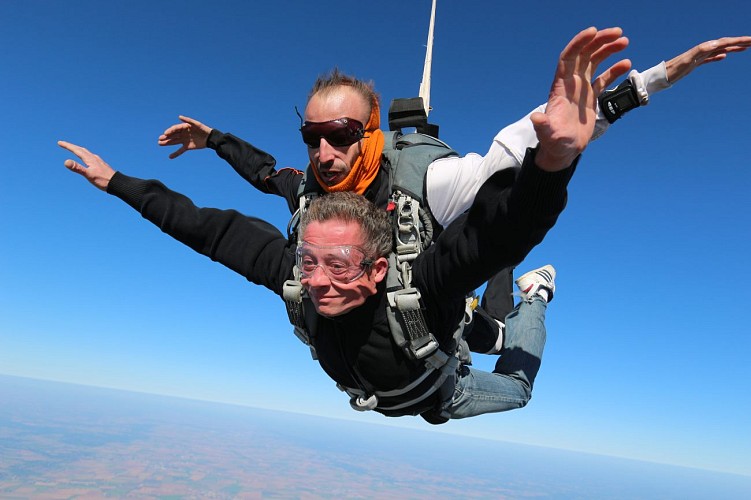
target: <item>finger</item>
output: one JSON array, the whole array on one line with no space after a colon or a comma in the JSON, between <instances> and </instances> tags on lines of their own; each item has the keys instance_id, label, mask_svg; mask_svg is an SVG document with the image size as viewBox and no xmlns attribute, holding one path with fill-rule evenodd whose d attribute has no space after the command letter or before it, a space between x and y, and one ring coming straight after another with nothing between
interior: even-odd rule
<instances>
[{"instance_id":1,"label":"finger","mask_svg":"<svg viewBox=\"0 0 751 500\"><path fill-rule=\"evenodd\" d=\"M174 159L178 157L184 153L186 150L187 152L187 148L184 144L181 148L174 152L169 155L169 159Z\"/></svg>"},{"instance_id":2,"label":"finger","mask_svg":"<svg viewBox=\"0 0 751 500\"><path fill-rule=\"evenodd\" d=\"M628 38L618 35L623 31L619 28L615 29L608 29L606 35L596 38L583 49L578 61L578 72L584 76L587 80L591 80L596 71L598 66L606 59L612 55L623 50L627 47L629 42Z\"/></svg>"},{"instance_id":3,"label":"finger","mask_svg":"<svg viewBox=\"0 0 751 500\"><path fill-rule=\"evenodd\" d=\"M550 120L548 116L544 113L539 112L535 112L530 115L530 119L536 132L538 137L546 137L550 135Z\"/></svg>"},{"instance_id":4,"label":"finger","mask_svg":"<svg viewBox=\"0 0 751 500\"><path fill-rule=\"evenodd\" d=\"M188 124L199 127L201 124L201 122L186 116L181 115L180 114L179 119L185 123Z\"/></svg>"},{"instance_id":5,"label":"finger","mask_svg":"<svg viewBox=\"0 0 751 500\"><path fill-rule=\"evenodd\" d=\"M169 146L181 144L185 141L180 137L168 137L163 135L158 138L158 145L163 146Z\"/></svg>"},{"instance_id":6,"label":"finger","mask_svg":"<svg viewBox=\"0 0 751 500\"><path fill-rule=\"evenodd\" d=\"M714 41L717 45L719 47L742 46L747 47L751 46L751 36L743 36L741 37L724 37Z\"/></svg>"},{"instance_id":7,"label":"finger","mask_svg":"<svg viewBox=\"0 0 751 500\"><path fill-rule=\"evenodd\" d=\"M560 77L566 78L572 76L577 68L577 60L582 51L596 36L598 32L594 26L580 31L567 45L561 53L559 59L559 63L557 71Z\"/></svg>"},{"instance_id":8,"label":"finger","mask_svg":"<svg viewBox=\"0 0 751 500\"><path fill-rule=\"evenodd\" d=\"M58 145L63 148L66 149L77 156L82 159L84 155L91 154L86 148L70 143L66 141L58 141Z\"/></svg>"},{"instance_id":9,"label":"finger","mask_svg":"<svg viewBox=\"0 0 751 500\"><path fill-rule=\"evenodd\" d=\"M697 53L696 58L709 57L722 53L737 52L743 51L751 46L751 37L736 37L730 38L726 37L718 40L713 40L705 42L697 46Z\"/></svg>"},{"instance_id":10,"label":"finger","mask_svg":"<svg viewBox=\"0 0 751 500\"><path fill-rule=\"evenodd\" d=\"M733 45L735 46L722 47L705 53L700 52L694 59L695 66L699 66L703 64L719 61L725 59L729 53L741 52L747 50L749 47Z\"/></svg>"},{"instance_id":11,"label":"finger","mask_svg":"<svg viewBox=\"0 0 751 500\"><path fill-rule=\"evenodd\" d=\"M631 66L631 61L627 59L624 59L611 66L598 76L592 83L592 88L595 95L598 96L606 89L610 87L616 80L630 70Z\"/></svg>"},{"instance_id":12,"label":"finger","mask_svg":"<svg viewBox=\"0 0 751 500\"><path fill-rule=\"evenodd\" d=\"M623 50L629 45L629 38L621 36L615 40L604 44L597 49L590 57L590 62L593 73L597 67L606 59L614 54Z\"/></svg>"},{"instance_id":13,"label":"finger","mask_svg":"<svg viewBox=\"0 0 751 500\"><path fill-rule=\"evenodd\" d=\"M731 46L724 49L725 54L726 53L737 52L741 52L747 50L751 45L737 45L735 46Z\"/></svg>"},{"instance_id":14,"label":"finger","mask_svg":"<svg viewBox=\"0 0 751 500\"><path fill-rule=\"evenodd\" d=\"M727 58L727 54L720 54L710 57L705 58L707 59L702 60L698 60L696 61L696 65L698 66L709 63L715 62L726 59Z\"/></svg>"},{"instance_id":15,"label":"finger","mask_svg":"<svg viewBox=\"0 0 751 500\"><path fill-rule=\"evenodd\" d=\"M59 146L72 152L73 152L73 149L78 148L80 147L69 142L60 140L61 141L57 141L58 146Z\"/></svg>"},{"instance_id":16,"label":"finger","mask_svg":"<svg viewBox=\"0 0 751 500\"><path fill-rule=\"evenodd\" d=\"M623 30L619 27L612 27L604 29L598 31L596 35L589 43L590 47L585 47L585 49L593 52L603 45L614 42L623 36Z\"/></svg>"},{"instance_id":17,"label":"finger","mask_svg":"<svg viewBox=\"0 0 751 500\"><path fill-rule=\"evenodd\" d=\"M165 136L174 135L190 128L190 125L189 125L185 123L179 123L181 124L176 124L172 126L165 130L162 136Z\"/></svg>"},{"instance_id":18,"label":"finger","mask_svg":"<svg viewBox=\"0 0 751 500\"><path fill-rule=\"evenodd\" d=\"M579 32L567 45L564 49L563 53L577 53L580 51L595 39L599 32L596 27L589 27Z\"/></svg>"},{"instance_id":19,"label":"finger","mask_svg":"<svg viewBox=\"0 0 751 500\"><path fill-rule=\"evenodd\" d=\"M64 166L70 170L81 175L86 175L86 168L82 165L73 160L69 159L64 161Z\"/></svg>"}]
</instances>

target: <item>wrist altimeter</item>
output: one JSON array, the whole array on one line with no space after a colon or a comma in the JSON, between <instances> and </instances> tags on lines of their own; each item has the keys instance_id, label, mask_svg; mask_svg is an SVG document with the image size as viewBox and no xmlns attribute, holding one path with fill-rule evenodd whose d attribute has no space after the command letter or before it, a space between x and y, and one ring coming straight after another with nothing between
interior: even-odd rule
<instances>
[{"instance_id":1,"label":"wrist altimeter","mask_svg":"<svg viewBox=\"0 0 751 500\"><path fill-rule=\"evenodd\" d=\"M614 122L630 110L640 106L640 104L636 90L631 81L627 79L615 88L603 92L598 98L601 111L609 123Z\"/></svg>"}]
</instances>

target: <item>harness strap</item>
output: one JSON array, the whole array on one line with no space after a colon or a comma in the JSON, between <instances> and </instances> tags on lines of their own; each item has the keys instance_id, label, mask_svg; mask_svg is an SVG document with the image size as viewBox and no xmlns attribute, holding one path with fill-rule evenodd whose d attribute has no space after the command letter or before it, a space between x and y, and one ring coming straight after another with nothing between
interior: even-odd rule
<instances>
[{"instance_id":1,"label":"harness strap","mask_svg":"<svg viewBox=\"0 0 751 500\"><path fill-rule=\"evenodd\" d=\"M289 320L293 327L294 334L306 345L310 348L312 359L317 360L317 354L314 347L311 336L305 324L305 309L303 306L303 295L304 289L299 279L299 271L296 266L293 269L293 273L296 279L290 280L286 280L283 286L282 296L285 304Z\"/></svg>"},{"instance_id":2,"label":"harness strap","mask_svg":"<svg viewBox=\"0 0 751 500\"><path fill-rule=\"evenodd\" d=\"M387 296L389 308L388 316L391 329L397 343L401 347L414 359L423 359L438 350L438 342L428 329L420 303L421 296L418 290L412 287L412 271L411 264L422 250L422 243L419 229L420 225L420 203L407 194L397 190L392 197L395 208L394 218L395 250L389 257L389 272L387 276Z\"/></svg>"},{"instance_id":3,"label":"harness strap","mask_svg":"<svg viewBox=\"0 0 751 500\"><path fill-rule=\"evenodd\" d=\"M283 291L282 295L285 302L286 307L289 320L293 326L303 328L304 326L304 315L302 305L302 298L303 288L299 280L286 280L283 286ZM302 339L306 344L309 342L306 334Z\"/></svg>"},{"instance_id":4,"label":"harness strap","mask_svg":"<svg viewBox=\"0 0 751 500\"><path fill-rule=\"evenodd\" d=\"M419 212L420 206L418 201L403 193L397 191L394 201L396 206L395 219L396 224L395 239L395 250L398 256L400 263L405 262L412 262L417 256L421 250L421 244L419 230Z\"/></svg>"},{"instance_id":5,"label":"harness strap","mask_svg":"<svg viewBox=\"0 0 751 500\"><path fill-rule=\"evenodd\" d=\"M387 298L389 310L388 318L391 330L397 343L401 347L414 359L423 359L438 351L438 343L427 327L426 321L420 305L420 292L415 288L409 288L387 292Z\"/></svg>"},{"instance_id":6,"label":"harness strap","mask_svg":"<svg viewBox=\"0 0 751 500\"><path fill-rule=\"evenodd\" d=\"M428 369L417 379L407 386L391 391L375 391L369 394L358 388L345 387L338 384L339 388L350 396L350 406L359 411L368 411L376 408L383 411L397 411L418 404L432 395L443 387L447 387L447 394L452 394L455 383L455 376L460 363L459 359L453 356L449 356L439 350L440 355L435 355L426 359L426 364L431 365L432 369ZM420 385L436 370L440 371L439 375L429 388L416 396L400 403L388 406L383 404L383 400L400 396L408 393ZM440 359L446 362L439 368Z\"/></svg>"}]
</instances>

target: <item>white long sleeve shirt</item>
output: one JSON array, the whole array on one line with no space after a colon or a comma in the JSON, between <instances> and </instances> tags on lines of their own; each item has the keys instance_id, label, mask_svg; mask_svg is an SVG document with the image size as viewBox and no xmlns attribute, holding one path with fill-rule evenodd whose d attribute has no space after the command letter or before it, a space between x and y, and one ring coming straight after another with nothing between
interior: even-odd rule
<instances>
[{"instance_id":1,"label":"white long sleeve shirt","mask_svg":"<svg viewBox=\"0 0 751 500\"><path fill-rule=\"evenodd\" d=\"M520 168L526 149L535 146L538 142L530 117L533 112L545 112L546 104L542 104L518 121L502 129L494 138L489 150L484 156L474 153L470 153L464 156L439 159L429 165L426 180L427 198L433 215L440 224L445 227L470 207L478 190L487 179L496 172L509 168ZM665 61L641 73L635 72L629 77L633 80L640 77L648 96L670 87L667 77ZM591 141L599 138L610 125L598 108L598 117Z\"/></svg>"}]
</instances>

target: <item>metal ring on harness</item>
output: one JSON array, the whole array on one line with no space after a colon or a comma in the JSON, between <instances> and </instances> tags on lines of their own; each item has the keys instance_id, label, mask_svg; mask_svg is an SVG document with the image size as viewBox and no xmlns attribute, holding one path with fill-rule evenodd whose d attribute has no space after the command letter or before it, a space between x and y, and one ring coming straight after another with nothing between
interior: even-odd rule
<instances>
[{"instance_id":1,"label":"metal ring on harness","mask_svg":"<svg viewBox=\"0 0 751 500\"><path fill-rule=\"evenodd\" d=\"M350 400L350 405L354 410L363 412L372 410L376 408L378 404L378 398L374 395L370 395L366 400L361 396L353 396Z\"/></svg>"},{"instance_id":2,"label":"metal ring on harness","mask_svg":"<svg viewBox=\"0 0 751 500\"><path fill-rule=\"evenodd\" d=\"M289 220L287 226L287 236L288 240L292 240L292 237L297 235L297 229L298 229L301 217L300 208L297 208Z\"/></svg>"}]
</instances>

